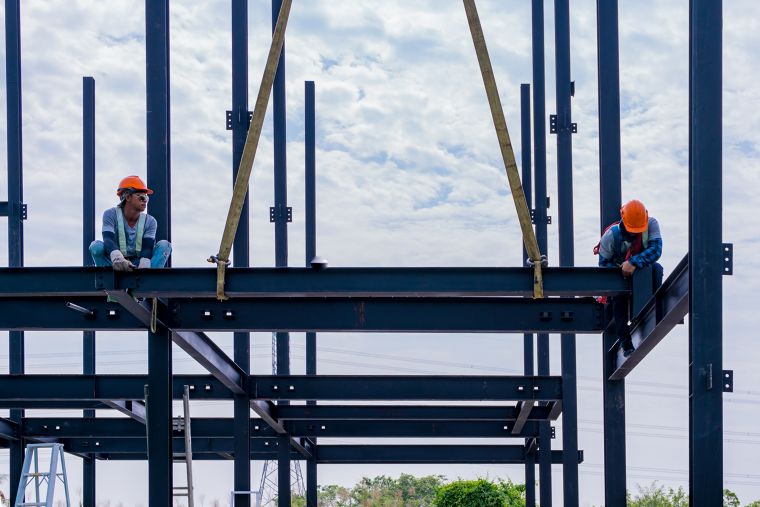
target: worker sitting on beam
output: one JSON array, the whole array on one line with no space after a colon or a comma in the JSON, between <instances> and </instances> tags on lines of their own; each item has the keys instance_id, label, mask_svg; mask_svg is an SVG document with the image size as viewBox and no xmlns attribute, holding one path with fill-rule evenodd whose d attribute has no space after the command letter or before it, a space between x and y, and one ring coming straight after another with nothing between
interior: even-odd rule
<instances>
[{"instance_id":1,"label":"worker sitting on beam","mask_svg":"<svg viewBox=\"0 0 760 507\"><path fill-rule=\"evenodd\" d=\"M621 207L621 220L613 223L606 228L599 243L594 247L594 254L599 255L599 267L619 267L624 277L631 277L636 270L652 266L653 286L656 290L661 284L663 276L663 268L657 261L662 255L662 238L659 224L655 218L649 216L648 211L641 201L631 200ZM628 357L634 350L629 327L628 297L624 296L611 297L616 333L621 343L624 356Z\"/></svg>"},{"instance_id":2,"label":"worker sitting on beam","mask_svg":"<svg viewBox=\"0 0 760 507\"><path fill-rule=\"evenodd\" d=\"M103 215L102 241L93 241L89 249L96 267L112 266L115 271L130 271L134 269L163 268L166 264L172 250L171 244L165 240L156 242L157 220L145 212L149 198L153 193L139 177L132 175L122 179L117 189L117 195L121 201L117 206L106 210Z\"/></svg>"}]
</instances>

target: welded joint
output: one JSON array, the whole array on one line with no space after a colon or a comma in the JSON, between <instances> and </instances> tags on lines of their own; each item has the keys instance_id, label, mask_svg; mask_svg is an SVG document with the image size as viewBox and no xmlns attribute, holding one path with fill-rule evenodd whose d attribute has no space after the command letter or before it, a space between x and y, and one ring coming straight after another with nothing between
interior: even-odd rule
<instances>
[{"instance_id":1,"label":"welded joint","mask_svg":"<svg viewBox=\"0 0 760 507\"><path fill-rule=\"evenodd\" d=\"M729 276L733 275L733 243L723 243L722 246L723 270L722 274L725 276Z\"/></svg>"}]
</instances>

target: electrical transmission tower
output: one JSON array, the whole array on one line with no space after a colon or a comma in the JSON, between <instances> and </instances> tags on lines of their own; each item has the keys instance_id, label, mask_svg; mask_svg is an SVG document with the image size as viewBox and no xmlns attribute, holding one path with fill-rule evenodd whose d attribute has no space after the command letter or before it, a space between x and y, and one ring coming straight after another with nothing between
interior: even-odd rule
<instances>
[{"instance_id":1,"label":"electrical transmission tower","mask_svg":"<svg viewBox=\"0 0 760 507\"><path fill-rule=\"evenodd\" d=\"M268 460L264 462L259 489L261 496L261 506L266 506L275 501L277 497L278 485L277 479L278 475L278 464L277 460ZM291 473L292 481L291 488L298 496L305 496L305 487L300 462L293 460L291 463ZM277 342L276 333L272 333L272 374L277 375Z\"/></svg>"}]
</instances>

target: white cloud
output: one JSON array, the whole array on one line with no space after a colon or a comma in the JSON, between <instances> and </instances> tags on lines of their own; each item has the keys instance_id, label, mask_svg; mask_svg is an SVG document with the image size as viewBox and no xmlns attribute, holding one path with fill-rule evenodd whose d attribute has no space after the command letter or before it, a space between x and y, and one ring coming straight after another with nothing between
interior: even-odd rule
<instances>
[{"instance_id":1,"label":"white cloud","mask_svg":"<svg viewBox=\"0 0 760 507\"><path fill-rule=\"evenodd\" d=\"M289 204L295 209L290 236L290 265L303 264L303 81L317 82L318 251L336 265L517 265L520 261L520 236L462 6L458 1L372 2L306 0L294 3L286 45ZM114 185L123 174L145 174L145 99L144 3L124 0L103 2L49 0L22 4L25 192L30 218L25 224L27 265L78 265L81 260L81 76L94 75L97 89L97 213L114 203ZM688 10L685 2L645 1L620 5L623 178L623 198L641 197L660 221L665 233L664 265L670 270L687 251L688 73ZM171 1L172 184L174 263L179 266L204 266L206 257L217 250L231 192L231 136L224 128L224 112L231 107L229 2ZM735 275L724 282L724 363L736 371L737 393L726 396L726 485L748 502L760 496L756 479L740 481L734 475L753 464L752 445L731 443L728 431L749 431L758 413L748 387L760 381L754 363L754 303L759 271L752 255L760 242L751 211L758 205L760 136L756 30L760 22L750 0L724 1L724 240L735 243ZM689 466L685 434L636 425L686 426L687 354L685 329L678 329L635 372L629 386L629 483L650 481L653 451L661 469L684 470ZM572 2L572 77L577 82L572 114L579 127L574 143L575 248L577 265L593 265L591 249L598 239L598 144L595 1ZM481 0L478 5L514 147L519 148L519 84L531 80L529 2ZM322 346L470 363L473 369L427 365L430 371L476 373L478 365L497 367L520 355L517 337L410 337L325 335ZM588 462L581 467L581 494L584 503L601 503L601 403L598 337L578 337L580 440ZM271 114L269 110L251 182L251 252L254 265L273 265L273 230L267 215L273 200ZM249 100L253 108L271 31L270 2L255 0L249 4ZM546 114L554 113L553 6L546 2ZM547 135L547 171L554 223L550 228L550 259L557 261L555 138ZM453 467L449 475L508 474L519 480L521 467ZM350 481L369 471L326 467L319 473L325 481ZM58 344L37 333L28 347L77 347L76 336ZM268 335L260 335L254 364L265 371ZM122 473L121 466L104 465L101 485ZM7 263L5 223L0 221L0 264ZM118 491L128 503L144 501L144 491ZM205 484L211 496L225 498L226 483ZM350 372L360 367L324 362L325 371ZM208 477L229 477L221 465L208 468ZM377 360L379 367L409 367L408 362ZM662 481L684 485L684 474L666 475ZM559 345L553 342L553 372L559 372ZM121 340L107 341L103 351L125 346ZM365 361L323 354L325 360ZM0 201L7 197L5 185L0 185ZM420 474L439 471L421 466Z\"/></svg>"}]
</instances>

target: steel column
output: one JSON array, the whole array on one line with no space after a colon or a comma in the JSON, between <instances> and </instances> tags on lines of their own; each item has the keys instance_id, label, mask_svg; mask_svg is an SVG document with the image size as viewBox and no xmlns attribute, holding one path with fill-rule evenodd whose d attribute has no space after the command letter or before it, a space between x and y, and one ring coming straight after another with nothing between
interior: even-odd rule
<instances>
[{"instance_id":1,"label":"steel column","mask_svg":"<svg viewBox=\"0 0 760 507\"><path fill-rule=\"evenodd\" d=\"M539 250L548 257L548 203L546 177L546 123L545 100L545 54L544 31L544 0L532 0L532 48L533 108L534 150L533 157L534 161L535 209L536 234ZM539 489L541 505L545 507L551 507L552 503L551 493L552 489L551 464L551 428L548 422L540 423L539 450ZM550 375L550 355L549 334L539 333L537 337L537 366L539 375Z\"/></svg>"},{"instance_id":2,"label":"steel column","mask_svg":"<svg viewBox=\"0 0 760 507\"><path fill-rule=\"evenodd\" d=\"M316 170L315 151L315 85L313 81L305 81L305 224L305 265L307 269L316 255L316 187L315 174ZM317 461L316 446L312 449L313 457L306 462L306 499L308 507L317 507L318 498ZM306 375L317 375L316 332L306 332ZM316 400L308 400L306 405L316 405ZM316 437L313 442L316 444Z\"/></svg>"},{"instance_id":3,"label":"steel column","mask_svg":"<svg viewBox=\"0 0 760 507\"><path fill-rule=\"evenodd\" d=\"M572 168L572 149L571 104L572 86L570 71L570 25L568 0L555 0L555 49L556 71L557 137L558 182L559 258L560 266L572 266L574 262ZM561 334L561 349L563 388L562 440L563 444L563 497L565 506L577 506L579 502L578 483L578 464L576 459L568 459L569 455L577 453L577 417L576 338L574 334Z\"/></svg>"},{"instance_id":4,"label":"steel column","mask_svg":"<svg viewBox=\"0 0 760 507\"><path fill-rule=\"evenodd\" d=\"M93 77L83 77L83 84L83 243L82 258L84 267L93 265L92 257L89 251L89 245L95 238L95 82ZM96 462L93 454L83 456L83 475L82 502L84 507L96 507ZM83 375L94 375L96 366L96 351L95 332L86 330L83 334ZM95 418L95 410L89 409L82 414L86 418Z\"/></svg>"},{"instance_id":5,"label":"steel column","mask_svg":"<svg viewBox=\"0 0 760 507\"><path fill-rule=\"evenodd\" d=\"M231 5L232 59L232 136L233 154L232 159L233 183L236 179L249 125L248 120L248 0L232 0ZM249 416L250 418L250 399L248 394L234 396L234 491L251 491L251 472L250 457L251 449ZM244 202L233 245L233 258L235 267L249 267L249 197L247 192ZM234 348L234 361L245 374L250 373L250 334L246 332L237 332L233 334ZM234 495L235 507L249 507L251 498L247 495Z\"/></svg>"},{"instance_id":6,"label":"steel column","mask_svg":"<svg viewBox=\"0 0 760 507\"><path fill-rule=\"evenodd\" d=\"M172 440L172 343L168 330L159 330L158 333L148 333L148 380L146 398L148 449L148 482L149 506L172 505L172 488L173 482L172 465L173 461Z\"/></svg>"},{"instance_id":7,"label":"steel column","mask_svg":"<svg viewBox=\"0 0 760 507\"><path fill-rule=\"evenodd\" d=\"M145 0L146 39L147 173L148 186L155 191L149 211L158 221L157 238L171 240L170 207L170 134L169 63L169 0ZM149 506L163 506L172 504L172 353L171 333L164 328L155 333L148 333L148 397L146 401L148 442L148 467L149 475L148 496Z\"/></svg>"},{"instance_id":8,"label":"steel column","mask_svg":"<svg viewBox=\"0 0 760 507\"><path fill-rule=\"evenodd\" d=\"M521 84L521 151L522 173L522 184L528 206L533 210L532 197L531 152L531 131L530 84ZM535 455L532 451L526 455L525 471L526 503L527 507L535 506ZM524 374L531 377L534 373L534 352L533 333L524 333ZM521 265L529 257L523 243L521 250L522 254ZM531 439L526 439L526 448L528 448Z\"/></svg>"},{"instance_id":9,"label":"steel column","mask_svg":"<svg viewBox=\"0 0 760 507\"><path fill-rule=\"evenodd\" d=\"M24 262L23 220L22 213L23 191L22 126L20 20L20 0L5 0L6 86L7 112L7 151L8 197L8 261L10 267L22 267ZM21 477L24 447L23 439L10 442L10 471L9 475L10 487L10 498L16 498L16 491ZM14 374L24 374L24 332L12 331L9 335L9 373ZM11 410L10 417L13 422L20 422L24 412L20 410Z\"/></svg>"},{"instance_id":10,"label":"steel column","mask_svg":"<svg viewBox=\"0 0 760 507\"><path fill-rule=\"evenodd\" d=\"M619 210L622 198L621 191L620 91L619 70L618 0L597 0L598 93L600 177L600 233L610 224L619 219ZM603 381L605 504L610 505L623 505L626 501L626 449L625 426L625 380L610 380L610 375L616 370L616 355L608 353L618 338L613 333L604 332L602 343Z\"/></svg>"},{"instance_id":11,"label":"steel column","mask_svg":"<svg viewBox=\"0 0 760 507\"><path fill-rule=\"evenodd\" d=\"M690 24L689 163L689 253L690 299L689 314L690 356L690 505L697 506L719 505L722 501L723 480L722 409L723 378L722 349L722 279L723 269L722 230L722 0L690 0Z\"/></svg>"},{"instance_id":12,"label":"steel column","mask_svg":"<svg viewBox=\"0 0 760 507\"><path fill-rule=\"evenodd\" d=\"M170 100L169 69L169 0L145 0L146 35L146 88L147 184L155 192L151 197L149 212L158 222L156 238L171 241L170 150Z\"/></svg>"},{"instance_id":13,"label":"steel column","mask_svg":"<svg viewBox=\"0 0 760 507\"><path fill-rule=\"evenodd\" d=\"M288 246L287 179L286 93L285 84L285 47L283 43L273 85L273 133L274 155L274 189L275 199L274 210L275 232L275 267L288 267ZM286 435L282 435L279 439L280 451L278 455L278 503L281 507L290 505L290 438ZM275 334L276 344L276 374L285 375L290 374L289 339L289 332L279 332ZM274 30L283 0L272 0L272 32ZM280 402L287 405L287 400Z\"/></svg>"}]
</instances>

